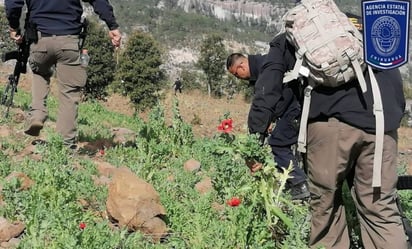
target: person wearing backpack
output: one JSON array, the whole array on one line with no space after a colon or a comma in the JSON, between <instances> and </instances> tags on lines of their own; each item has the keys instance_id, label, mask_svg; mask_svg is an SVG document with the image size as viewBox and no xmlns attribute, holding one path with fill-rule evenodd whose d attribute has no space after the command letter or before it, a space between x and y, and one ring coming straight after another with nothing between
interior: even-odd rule
<instances>
[{"instance_id":1,"label":"person wearing backpack","mask_svg":"<svg viewBox=\"0 0 412 249\"><path fill-rule=\"evenodd\" d=\"M271 147L278 170L282 171L288 168L292 162L292 167L291 178L287 179L286 190L290 193L293 200L306 200L310 195L308 190L306 176L304 170L300 168L298 160L293 150L292 146L296 145L298 133L298 122L301 110L298 100L291 88L286 85L281 91L282 97L281 103L276 108L276 112L273 117L275 121L275 127L271 131L268 139L268 143ZM226 66L228 71L237 78L249 81L249 86L254 86L264 68L265 62L268 56L259 54L246 56L239 53L234 53L228 56ZM250 121L254 119L254 116L249 116ZM254 129L250 131L254 134ZM249 114L254 115L253 112Z\"/></svg>"},{"instance_id":2,"label":"person wearing backpack","mask_svg":"<svg viewBox=\"0 0 412 249\"><path fill-rule=\"evenodd\" d=\"M311 228L309 246L314 249L323 246L327 248L349 248L351 244L347 224L342 196L342 186L352 169L354 169L352 195L357 210L360 223L362 241L365 248L392 248L407 249L407 242L399 210L396 204L397 159L397 133L405 106L405 100L402 87L402 79L398 69L384 71L372 69L382 94L385 129L380 189L372 187L375 140L375 120L369 72L364 73L368 92L362 93L357 79L337 87L316 86L312 91L312 99L308 115L306 163L310 194ZM280 33L270 43L270 48L255 85L255 93L249 116L248 125L251 131L265 134L275 114L276 107L282 102L283 79L286 72L293 70L296 60L294 46L287 41L285 33ZM302 88L297 79L287 84L297 92Z\"/></svg>"}]
</instances>

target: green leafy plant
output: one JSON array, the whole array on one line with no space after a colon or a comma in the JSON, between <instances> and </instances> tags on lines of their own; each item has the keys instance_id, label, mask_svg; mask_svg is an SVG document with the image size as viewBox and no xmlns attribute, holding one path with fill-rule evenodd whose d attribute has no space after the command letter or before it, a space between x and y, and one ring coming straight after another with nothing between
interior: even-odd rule
<instances>
[{"instance_id":1,"label":"green leafy plant","mask_svg":"<svg viewBox=\"0 0 412 249\"><path fill-rule=\"evenodd\" d=\"M116 63L113 55L114 53L114 48L107 36L107 32L101 24L94 20L89 22L88 33L85 45L91 58L87 70L87 74L88 76L86 84L83 90L84 99L89 100L104 100L108 96L107 90L108 86L113 82Z\"/></svg>"},{"instance_id":2,"label":"green leafy plant","mask_svg":"<svg viewBox=\"0 0 412 249\"><path fill-rule=\"evenodd\" d=\"M211 34L204 40L201 46L200 53L200 57L198 63L198 67L202 69L206 76L207 79L208 93L210 97L212 92L216 95L220 94L219 84L221 83L224 73L224 61L227 53L223 42L223 38L219 35L215 34Z\"/></svg>"},{"instance_id":3,"label":"green leafy plant","mask_svg":"<svg viewBox=\"0 0 412 249\"><path fill-rule=\"evenodd\" d=\"M285 213L281 209L282 204L281 199L282 193L291 170L291 168L281 173L277 171L273 157L270 152L269 147L260 145L258 134L243 134L235 135L230 133L232 130L232 120L227 118L222 120L220 125L218 126L218 130L222 132L217 139L220 141L220 145L216 148L215 153L220 154L227 154L231 156L233 160L245 163L248 161L254 161L262 164L262 170L255 172L254 176L256 180L253 184L252 188L260 193L261 200L257 200L264 204L264 208L266 212L267 225L272 228L276 225L279 218L288 228L292 228L292 222Z\"/></svg>"},{"instance_id":4,"label":"green leafy plant","mask_svg":"<svg viewBox=\"0 0 412 249\"><path fill-rule=\"evenodd\" d=\"M126 44L125 48L120 55L118 66L115 77L116 81L114 85L115 91L119 92L123 95L129 97L131 102L134 106L136 111L144 110L157 104L160 97L160 90L165 86L166 80L165 71L159 67L163 64L161 57L162 53L159 45L150 34L141 32L135 32L130 35Z\"/></svg>"}]
</instances>

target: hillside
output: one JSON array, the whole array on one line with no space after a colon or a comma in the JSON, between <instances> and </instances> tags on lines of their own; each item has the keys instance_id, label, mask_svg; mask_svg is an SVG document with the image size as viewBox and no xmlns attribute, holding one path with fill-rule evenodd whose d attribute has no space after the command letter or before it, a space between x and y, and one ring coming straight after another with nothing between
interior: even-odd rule
<instances>
[{"instance_id":1,"label":"hillside","mask_svg":"<svg viewBox=\"0 0 412 249\"><path fill-rule=\"evenodd\" d=\"M24 114L29 104L30 74L22 78L10 119L0 119L0 220L10 233L0 248L9 248L11 242L20 248L46 249L77 248L105 249L120 248L130 249L141 248L273 248L306 248L308 232L308 208L306 204L292 203L281 190L286 178L274 171L273 160L268 147L256 147L248 148L256 155L265 155L265 169L252 176L245 165L245 157L235 150L236 143L231 143L231 138L240 139L245 132L246 115L249 105L238 96L231 100L210 98L199 92L184 92L175 97L172 90L165 92L165 99L149 113L139 113L140 118L133 117L128 101L119 96L111 95L106 102L81 103L79 115L80 149L78 154L66 151L55 132L56 102L54 95L56 84L52 81L52 95L48 102L50 118L46 123L40 141L23 135ZM400 174L404 174L412 155L411 137L412 129L404 128L400 130ZM217 127L220 118L229 111L234 123L234 130L230 135L219 133ZM130 143L118 143L111 132L123 129L131 135ZM401 196L407 215L411 217L410 194L403 192ZM136 217L146 220L156 218L156 223L144 222L144 227ZM3 80L10 71L9 66L0 71ZM136 197L142 195L151 200L150 204ZM177 116L174 105L175 99L179 103ZM160 236L165 237L158 243L151 243L151 239L158 241ZM348 208L348 213L355 210ZM407 173L412 174L411 167Z\"/></svg>"},{"instance_id":2,"label":"hillside","mask_svg":"<svg viewBox=\"0 0 412 249\"><path fill-rule=\"evenodd\" d=\"M250 105L239 94L231 98L211 98L198 90L188 91L175 95L171 88L166 89L159 105L146 112L133 116L133 109L126 98L112 93L106 101L82 102L79 109L79 151L68 151L56 132L56 82L52 81L51 95L48 102L49 116L39 141L23 134L25 114L30 104L30 73L21 78L9 120L0 117L0 232L0 248L60 249L69 248L111 249L116 248L128 249L145 248L149 249L236 248L306 248L309 231L308 203L295 203L282 191L288 174L280 174L275 170L269 146L260 147L255 140L245 142L247 113ZM222 4L230 1L172 0L168 1L132 1L120 0L114 3L117 11L122 7L127 13L119 12L126 36L133 27L126 27L127 23L170 39L172 45L164 43L168 55L165 63L177 70L195 62L198 42L190 40L192 33L202 35L222 27L231 38L226 41L228 48L245 51L254 49L236 38L253 34L254 22L242 25L236 21L225 21L198 14L197 5L211 11L209 3ZM412 128L400 128L399 133L399 174L412 174ZM253 176L245 165L245 160L250 153L264 160L265 168ZM221 118L228 113L233 120L233 133L222 133L217 130ZM189 7L182 20L177 4L168 15L163 13L162 5L179 3ZM400 191L401 200L408 217L412 217L411 194ZM7 75L14 69L9 65L0 64L0 95L7 79ZM176 19L168 19L169 28L156 25L167 16L176 16ZM135 14L147 19L147 26L132 19ZM356 217L354 208L348 207L349 218ZM114 133L119 130L126 131L121 139ZM350 218L351 232L357 222ZM182 42L173 43L175 38L183 38ZM232 33L231 24L237 31ZM205 29L198 30L205 23ZM245 3L250 1L233 1Z\"/></svg>"},{"instance_id":3,"label":"hillside","mask_svg":"<svg viewBox=\"0 0 412 249\"><path fill-rule=\"evenodd\" d=\"M30 102L28 91L30 75L24 76L20 83L9 119L0 119L0 215L1 227L8 233L0 233L0 249L14 247L40 249L82 248L100 249L125 248L247 248L274 248L274 242L280 247L280 241L287 240L284 226L299 231L307 226L305 220L307 209L305 205L295 205L283 197L263 199L262 185L268 186L265 191L270 196L275 195L280 196L283 185L272 181L274 174L261 172L258 182L248 171L243 154L233 153L224 149L233 146L226 135L217 131L218 120L228 109L227 102L206 98L202 95L191 94L178 96L181 108L169 106L174 94L168 92L164 104L154 107L150 113L142 114L143 120L128 113L123 114L118 110L129 110L128 104L115 96L104 103L90 102L80 104L79 112L79 150L74 152L66 149L55 131L57 100L51 96L48 102L49 116L39 140L23 135L24 115ZM206 117L197 121L208 131L194 136L191 126L184 122L191 112ZM113 133L122 130L130 134L130 140L116 139ZM267 150L258 150L256 154L268 156L268 169L273 166L273 159ZM304 243L306 235L300 235L290 243ZM231 135L242 139L240 130L236 129ZM199 99L210 106L198 109ZM279 182L285 182L286 176L275 174ZM55 91L56 82L52 81L52 95ZM238 117L232 116L237 127ZM2 78L8 73L9 68L2 73ZM284 212L290 215L279 216ZM295 229L293 224L300 224Z\"/></svg>"},{"instance_id":4,"label":"hillside","mask_svg":"<svg viewBox=\"0 0 412 249\"><path fill-rule=\"evenodd\" d=\"M192 124L192 128L196 137L213 137L216 133L219 119L224 114L229 112L234 121L234 131L237 133L246 133L247 116L250 105L244 101L242 96L237 96L231 100L209 98L206 94L196 91L191 92L184 92L178 95L180 113L185 121ZM406 171L412 176L412 128L404 127L399 128L399 165L407 165ZM109 110L129 115L133 115L131 109L124 107L128 105L128 101L122 97L117 95L113 95L108 98L108 102L102 103ZM171 90L165 99L162 103L165 107L166 111L166 117L171 118L172 103L174 96ZM141 113L140 117L147 120L147 113Z\"/></svg>"},{"instance_id":5,"label":"hillside","mask_svg":"<svg viewBox=\"0 0 412 249\"><path fill-rule=\"evenodd\" d=\"M271 39L281 28L281 18L285 12L295 4L295 0L247 0L243 1L229 0L166 0L154 1L142 0L136 1L120 0L113 2L120 23L126 33L136 29L150 32L165 48L168 53L165 64L171 79L175 78L174 71L179 71L183 68L193 68L199 53L199 47L206 34L217 33L225 39L228 52L256 53L266 53L268 49L268 43ZM334 0L342 11L361 15L361 2L356 0ZM402 76L411 85L410 79L412 74L410 66L406 65L401 68Z\"/></svg>"},{"instance_id":6,"label":"hillside","mask_svg":"<svg viewBox=\"0 0 412 249\"><path fill-rule=\"evenodd\" d=\"M226 113L230 113L234 123L234 131L237 133L247 133L247 115L249 110L250 104L244 100L243 95L235 95L232 99L222 98L216 98L210 97L206 94L197 90L189 91L183 90L182 94L174 95L174 91L171 89L166 89L164 97L161 102L165 109L165 115L167 122L171 123L173 104L174 100L178 100L180 113L184 121L191 124L194 135L199 138L208 138L213 137L216 133L220 118ZM404 165L408 165L408 171L412 176L412 128L404 127L399 128L399 156L400 164ZM116 94L108 96L107 101L101 103L104 107L111 111L129 116L133 116L133 109L127 98ZM19 89L25 92L29 93L31 88L29 80L31 75L23 75L19 84ZM12 66L3 65L0 69L0 76L5 84L6 77L12 70ZM139 114L140 117L147 121L149 111ZM55 90L55 84L52 88L52 94Z\"/></svg>"}]
</instances>

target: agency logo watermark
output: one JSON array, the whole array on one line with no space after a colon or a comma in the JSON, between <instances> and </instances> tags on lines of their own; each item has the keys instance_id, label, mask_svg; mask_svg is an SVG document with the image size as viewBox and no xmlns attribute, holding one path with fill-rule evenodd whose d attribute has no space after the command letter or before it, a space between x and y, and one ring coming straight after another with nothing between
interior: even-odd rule
<instances>
[{"instance_id":1,"label":"agency logo watermark","mask_svg":"<svg viewBox=\"0 0 412 249\"><path fill-rule=\"evenodd\" d=\"M363 30L364 48L365 62L374 67L382 69L391 69L399 67L408 62L409 30L410 2L409 0L364 0L362 2Z\"/></svg>"}]
</instances>

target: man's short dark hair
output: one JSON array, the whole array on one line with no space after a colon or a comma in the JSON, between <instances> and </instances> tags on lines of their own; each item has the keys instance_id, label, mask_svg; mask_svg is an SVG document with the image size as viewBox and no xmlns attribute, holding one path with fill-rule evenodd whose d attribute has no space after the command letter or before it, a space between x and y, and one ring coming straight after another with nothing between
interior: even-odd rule
<instances>
[{"instance_id":1,"label":"man's short dark hair","mask_svg":"<svg viewBox=\"0 0 412 249\"><path fill-rule=\"evenodd\" d=\"M226 66L227 70L231 67L232 67L235 62L239 59L241 58L245 58L246 56L240 53L233 53L227 57Z\"/></svg>"}]
</instances>

